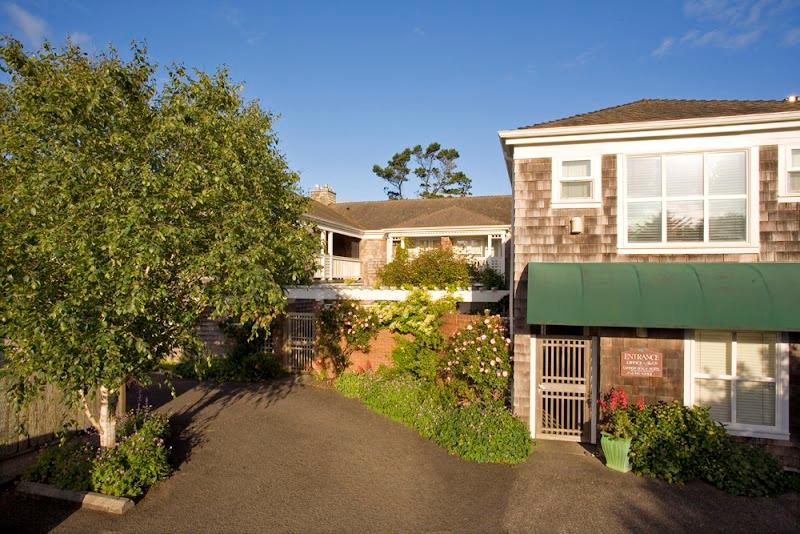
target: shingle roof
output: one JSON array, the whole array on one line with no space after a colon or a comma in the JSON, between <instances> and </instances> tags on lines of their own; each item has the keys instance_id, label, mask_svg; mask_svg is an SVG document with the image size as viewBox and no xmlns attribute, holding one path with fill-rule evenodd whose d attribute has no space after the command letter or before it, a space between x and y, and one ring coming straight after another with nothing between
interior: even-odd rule
<instances>
[{"instance_id":1,"label":"shingle roof","mask_svg":"<svg viewBox=\"0 0 800 534\"><path fill-rule=\"evenodd\" d=\"M415 199L351 202L338 203L327 206L312 200L308 212L309 216L319 220L342 224L364 230L373 230L393 228L414 228L448 226L477 226L510 225L511 219L512 200L510 194L501 196L476 196L422 199Z\"/></svg>"},{"instance_id":2,"label":"shingle roof","mask_svg":"<svg viewBox=\"0 0 800 534\"><path fill-rule=\"evenodd\" d=\"M559 119L524 126L518 129L547 128L651 121L730 116L791 111L800 111L800 102L791 103L784 100L693 100L671 99L643 99L637 101Z\"/></svg>"}]
</instances>

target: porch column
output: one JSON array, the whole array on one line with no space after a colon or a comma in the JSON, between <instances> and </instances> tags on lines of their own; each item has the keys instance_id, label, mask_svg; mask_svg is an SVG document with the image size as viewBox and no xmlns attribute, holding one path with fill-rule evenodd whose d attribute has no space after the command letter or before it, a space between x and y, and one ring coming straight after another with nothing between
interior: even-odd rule
<instances>
[{"instance_id":1,"label":"porch column","mask_svg":"<svg viewBox=\"0 0 800 534\"><path fill-rule=\"evenodd\" d=\"M333 232L329 230L327 238L327 249L329 257L330 265L330 269L329 280L333 280Z\"/></svg>"}]
</instances>

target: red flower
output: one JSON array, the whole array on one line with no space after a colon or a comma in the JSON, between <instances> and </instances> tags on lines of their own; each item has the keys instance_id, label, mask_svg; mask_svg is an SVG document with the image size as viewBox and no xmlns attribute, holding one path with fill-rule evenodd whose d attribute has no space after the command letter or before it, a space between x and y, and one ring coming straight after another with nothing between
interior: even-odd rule
<instances>
[{"instance_id":1,"label":"red flower","mask_svg":"<svg viewBox=\"0 0 800 534\"><path fill-rule=\"evenodd\" d=\"M619 401L622 408L627 408L628 406L628 401L625 392L624 388L620 388L619 393Z\"/></svg>"},{"instance_id":2,"label":"red flower","mask_svg":"<svg viewBox=\"0 0 800 534\"><path fill-rule=\"evenodd\" d=\"M639 411L643 411L645 407L645 403L642 397L637 400L637 407Z\"/></svg>"},{"instance_id":3,"label":"red flower","mask_svg":"<svg viewBox=\"0 0 800 534\"><path fill-rule=\"evenodd\" d=\"M612 388L610 394L610 407L612 411L617 409L618 399L618 395L616 390Z\"/></svg>"}]
</instances>

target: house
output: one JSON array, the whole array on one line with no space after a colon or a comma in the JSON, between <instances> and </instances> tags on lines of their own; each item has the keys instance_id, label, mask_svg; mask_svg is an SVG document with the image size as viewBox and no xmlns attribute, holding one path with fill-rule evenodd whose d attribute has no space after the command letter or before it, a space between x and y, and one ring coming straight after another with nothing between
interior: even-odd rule
<instances>
[{"instance_id":1,"label":"house","mask_svg":"<svg viewBox=\"0 0 800 534\"><path fill-rule=\"evenodd\" d=\"M315 275L316 280L326 282L350 280L371 287L377 283L377 273L386 263L391 262L397 247L407 247L410 257L430 248L449 247L456 254L479 266L487 264L501 274L506 274L506 251L509 246L511 219L511 196L478 196L351 202L337 203L335 193L329 185L314 187L310 193L311 200L307 217L319 226L322 251L319 269Z\"/></svg>"},{"instance_id":2,"label":"house","mask_svg":"<svg viewBox=\"0 0 800 534\"><path fill-rule=\"evenodd\" d=\"M538 438L596 442L597 396L614 386L624 386L631 397L649 402L677 400L710 407L710 416L726 425L731 434L753 438L770 447L788 467L800 468L800 154L800 101L794 96L783 100L746 101L644 100L498 133L513 190L512 311L514 350L514 408Z\"/></svg>"}]
</instances>

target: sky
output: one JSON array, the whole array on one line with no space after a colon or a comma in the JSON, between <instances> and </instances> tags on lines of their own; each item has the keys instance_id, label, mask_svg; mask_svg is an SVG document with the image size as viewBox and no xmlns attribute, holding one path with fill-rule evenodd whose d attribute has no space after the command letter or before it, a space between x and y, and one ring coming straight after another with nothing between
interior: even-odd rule
<instances>
[{"instance_id":1,"label":"sky","mask_svg":"<svg viewBox=\"0 0 800 534\"><path fill-rule=\"evenodd\" d=\"M385 198L382 182L370 170L407 146L437 142L460 151L459 167L472 179L474 195L509 194L510 186L496 132L645 98L778 99L800 92L800 0L711 0L608 2L301 2L171 2L108 2L39 0L0 2L0 33L13 35L34 51L45 39L60 46L68 37L94 54L111 44L124 51L133 40L146 42L151 60L164 67L174 62L208 71L227 65L234 80L244 83L244 96L281 115L276 125L281 148L306 190L316 184L330 184L341 201Z\"/></svg>"}]
</instances>

